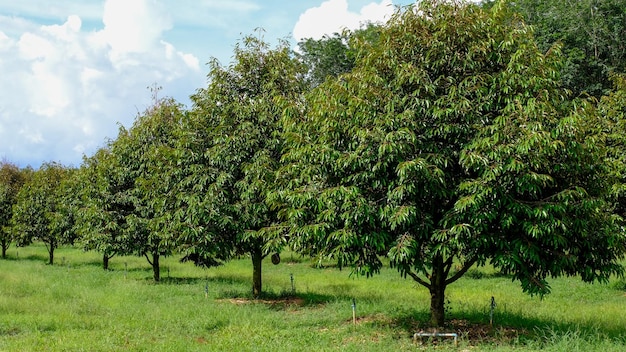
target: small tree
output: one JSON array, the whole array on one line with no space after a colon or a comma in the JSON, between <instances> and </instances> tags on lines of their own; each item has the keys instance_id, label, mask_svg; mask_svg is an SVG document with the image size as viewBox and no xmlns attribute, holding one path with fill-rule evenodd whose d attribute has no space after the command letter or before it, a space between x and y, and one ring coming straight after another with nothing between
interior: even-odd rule
<instances>
[{"instance_id":1,"label":"small tree","mask_svg":"<svg viewBox=\"0 0 626 352\"><path fill-rule=\"evenodd\" d=\"M275 199L292 225L293 243L301 252L336 258L341 266L352 265L356 271L368 275L378 272L385 254L404 277L408 276L429 290L431 297L431 325L444 325L445 288L463 276L474 264L490 263L520 281L525 292L542 294L550 292L546 277L580 274L585 281L603 280L622 270L617 261L623 257L624 236L611 219L609 204L604 200L612 177L603 163L604 148L588 138L590 129L578 110L569 110L559 85L560 57L558 47L544 54L537 49L530 29L501 4L486 12L475 5L453 1L424 0L417 7L398 11L380 31L380 40L363 49L352 71L319 86L310 96L309 111L301 118L305 124L295 124L289 134L285 173L290 175L290 190Z\"/></svg>"},{"instance_id":2,"label":"small tree","mask_svg":"<svg viewBox=\"0 0 626 352\"><path fill-rule=\"evenodd\" d=\"M158 154L163 150L176 144L175 132L184 116L181 105L171 98L157 98L158 88L153 89L154 104L138 117L130 129L120 128L117 139L110 144L111 160L107 160L104 174L100 174L106 193L110 192L117 205L111 204L106 206L115 206L116 211L121 210L121 218L117 218L118 214L111 214L122 232L120 239L122 243L115 248L122 251L126 254L144 256L152 267L154 281L160 281L160 256L172 254L176 247L176 235L169 226L164 226L163 221L169 215L174 198L171 193L174 186L171 182L154 182L162 172L164 158ZM111 234L117 234L118 229L112 229Z\"/></svg>"},{"instance_id":3,"label":"small tree","mask_svg":"<svg viewBox=\"0 0 626 352\"><path fill-rule=\"evenodd\" d=\"M26 246L37 240L42 242L46 245L49 255L49 265L54 264L54 251L60 245L73 242L72 222L64 205L64 197L67 185L66 180L70 177L72 170L57 163L44 163L23 186L18 193L17 202L13 208L12 225L17 246Z\"/></svg>"},{"instance_id":4,"label":"small tree","mask_svg":"<svg viewBox=\"0 0 626 352\"><path fill-rule=\"evenodd\" d=\"M235 47L234 62L228 67L223 67L215 60L211 62L208 87L200 90L192 98L195 106L190 117L196 121L195 126L185 140L188 146L195 146L191 152L196 160L185 166L193 170L191 178L197 184L188 195L186 204L202 203L201 210L187 205L184 219L197 228L206 228L223 232L224 237L210 237L218 240L207 243L207 253L212 247L225 248L232 242L235 252L250 254L253 266L253 295L258 296L262 291L262 260L273 251L278 251L284 243L283 233L274 227L278 222L276 210L267 203L268 196L275 188L276 173L279 168L284 143L282 133L282 113L299 105L302 99L304 68L294 56L287 44L283 42L276 49L270 50L267 44L257 37L247 36Z\"/></svg>"},{"instance_id":5,"label":"small tree","mask_svg":"<svg viewBox=\"0 0 626 352\"><path fill-rule=\"evenodd\" d=\"M101 252L103 256L103 269L108 270L110 259L118 253L128 253L129 249L124 237L126 226L125 218L134 208L132 203L121 191L130 187L127 179L115 172L120 170L115 168L113 156L108 148L101 148L93 156L84 159L83 163L75 175L76 181L80 186L76 193L80 196L79 208L77 212L76 231L79 235L79 242L85 250L95 250Z\"/></svg>"},{"instance_id":6,"label":"small tree","mask_svg":"<svg viewBox=\"0 0 626 352\"><path fill-rule=\"evenodd\" d=\"M12 241L12 234L10 230L10 221L13 213L12 210L13 205L17 203L17 195L20 189L26 180L26 171L21 170L15 165L5 161L6 162L0 162L0 245L2 249L2 259L6 258L6 252Z\"/></svg>"}]
</instances>

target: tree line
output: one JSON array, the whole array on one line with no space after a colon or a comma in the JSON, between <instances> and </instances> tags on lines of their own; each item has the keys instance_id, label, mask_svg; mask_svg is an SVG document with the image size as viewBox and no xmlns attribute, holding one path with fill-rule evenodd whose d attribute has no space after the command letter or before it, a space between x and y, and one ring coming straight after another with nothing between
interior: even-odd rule
<instances>
[{"instance_id":1,"label":"tree line","mask_svg":"<svg viewBox=\"0 0 626 352\"><path fill-rule=\"evenodd\" d=\"M208 85L192 94L190 109L170 98L160 98L158 86L152 88L153 102L128 129L120 125L118 135L75 168L48 162L38 169L20 169L6 160L0 167L0 240L3 257L12 240L19 247L39 240L47 245L51 265L58 245L71 244L102 253L104 269L113 255L143 255L152 267L155 282L160 279L159 258L173 254L203 267L213 267L242 254L251 257L254 296L262 293L262 259L288 248L321 261L331 259L366 276L376 274L386 262L430 291L432 325L444 325L445 289L475 265L489 264L520 282L523 291L542 295L550 292L548 277L578 275L583 281L607 281L614 275L623 275L622 261L626 252L624 182L626 79L623 75L626 4L623 0L589 0L576 2L577 6L535 0L486 2L479 5L456 1L424 0L413 6L397 9L388 22L300 42L296 52L284 40L273 48L259 36L246 36L235 46L233 60L227 67L216 60L209 61ZM580 23L578 14L593 16L589 22Z\"/></svg>"}]
</instances>

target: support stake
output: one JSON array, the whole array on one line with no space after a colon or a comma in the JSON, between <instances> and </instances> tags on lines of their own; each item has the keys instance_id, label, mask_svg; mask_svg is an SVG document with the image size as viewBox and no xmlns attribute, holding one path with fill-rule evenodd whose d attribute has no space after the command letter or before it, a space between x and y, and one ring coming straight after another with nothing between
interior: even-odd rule
<instances>
[{"instance_id":1,"label":"support stake","mask_svg":"<svg viewBox=\"0 0 626 352\"><path fill-rule=\"evenodd\" d=\"M353 324L356 325L356 301L354 297L352 300L352 306L353 320Z\"/></svg>"},{"instance_id":2,"label":"support stake","mask_svg":"<svg viewBox=\"0 0 626 352\"><path fill-rule=\"evenodd\" d=\"M490 308L490 325L493 326L493 321L494 311L496 307L496 304L495 299L492 295L491 299Z\"/></svg>"}]
</instances>

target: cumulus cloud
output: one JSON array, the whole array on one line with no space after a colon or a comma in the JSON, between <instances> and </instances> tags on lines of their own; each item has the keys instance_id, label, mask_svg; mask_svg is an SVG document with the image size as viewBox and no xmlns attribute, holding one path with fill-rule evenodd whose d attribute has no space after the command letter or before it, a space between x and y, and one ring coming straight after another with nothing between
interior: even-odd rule
<instances>
[{"instance_id":1,"label":"cumulus cloud","mask_svg":"<svg viewBox=\"0 0 626 352\"><path fill-rule=\"evenodd\" d=\"M153 0L136 1L116 0L110 0L105 3L103 16L104 30L100 32L104 40L111 48L111 53L113 57L130 53L139 53L148 51L156 45L163 31L170 29L172 25L169 16L163 10L159 3Z\"/></svg>"},{"instance_id":2,"label":"cumulus cloud","mask_svg":"<svg viewBox=\"0 0 626 352\"><path fill-rule=\"evenodd\" d=\"M310 8L300 15L299 19L293 30L293 37L298 41L308 38L319 39L326 35L330 35L336 32L340 32L344 29L358 29L363 23L372 22L384 22L392 15L395 10L391 0L383 0L378 3L374 2L362 7L359 12L350 12L348 5L348 0L326 0L318 7Z\"/></svg>"},{"instance_id":3,"label":"cumulus cloud","mask_svg":"<svg viewBox=\"0 0 626 352\"><path fill-rule=\"evenodd\" d=\"M36 167L42 162L54 160L67 164L79 165L83 153L91 154L107 140L116 136L118 122L128 126L137 114L149 104L150 94L146 88L155 82L164 87L164 94L168 94L168 86L189 87L184 93L183 100L204 81L197 58L190 54L181 52L162 38L162 34L172 27L172 22L164 8L155 0L106 0L102 14L102 28L95 30L83 30L80 15L70 14L64 22L43 26L17 16L0 16L0 76L3 80L0 90L0 157L23 165L30 164Z\"/></svg>"}]
</instances>

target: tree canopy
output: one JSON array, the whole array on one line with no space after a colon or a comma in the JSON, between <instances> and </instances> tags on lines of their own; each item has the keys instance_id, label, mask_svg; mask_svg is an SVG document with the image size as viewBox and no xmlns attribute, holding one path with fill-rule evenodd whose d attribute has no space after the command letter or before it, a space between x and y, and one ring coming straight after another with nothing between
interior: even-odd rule
<instances>
[{"instance_id":1,"label":"tree canopy","mask_svg":"<svg viewBox=\"0 0 626 352\"><path fill-rule=\"evenodd\" d=\"M211 62L207 88L200 89L192 98L194 106L190 116L190 129L181 140L186 147L183 151L184 168L188 169L193 181L182 193L185 198L185 213L180 218L191 223L192 227L208 230L209 234L196 231L192 242L201 253L211 253L211 248L230 248L231 253L246 253L251 256L253 267L253 295L258 296L262 290L261 261L273 251L279 251L285 242L280 232L272 228L279 222L275 211L267 201L268 196L275 188L276 173L279 168L284 144L282 132L282 117L285 110L298 109L304 87L304 67L294 56L287 43L283 42L273 50L259 37L247 36L235 47L233 63L226 68L215 60ZM208 235L211 241L204 241L200 238ZM213 234L220 231L227 236Z\"/></svg>"},{"instance_id":2,"label":"tree canopy","mask_svg":"<svg viewBox=\"0 0 626 352\"><path fill-rule=\"evenodd\" d=\"M32 175L20 189L17 195L17 201L13 208L13 212L11 222L17 246L27 246L37 239L45 244L49 253L49 264L54 264L54 251L59 245L73 242L75 238L73 230L72 216L68 211L65 200L71 174L73 170L57 163L45 163L37 170Z\"/></svg>"},{"instance_id":3,"label":"tree canopy","mask_svg":"<svg viewBox=\"0 0 626 352\"><path fill-rule=\"evenodd\" d=\"M17 202L17 195L22 186L25 182L27 178L27 172L24 170L20 170L16 165L5 161L0 163L0 245L2 248L2 258L6 258L6 252L12 240L13 235L9 224L13 214L13 207Z\"/></svg>"},{"instance_id":4,"label":"tree canopy","mask_svg":"<svg viewBox=\"0 0 626 352\"><path fill-rule=\"evenodd\" d=\"M118 253L122 254L132 252L128 247L129 243L125 240L127 224L125 218L134 208L130 200L123 191L130 186L123 176L119 175L114 163L115 159L109 147L99 149L93 156L84 159L82 164L75 176L77 183L82 186L76 191L79 198L79 208L76 212L77 219L76 224L76 230L79 235L79 244L86 250L95 250L103 254L103 268L107 270L110 259Z\"/></svg>"},{"instance_id":5,"label":"tree canopy","mask_svg":"<svg viewBox=\"0 0 626 352\"><path fill-rule=\"evenodd\" d=\"M358 58L352 71L324 83L311 93L307 110L289 132L286 172L289 176L292 190L277 198L286 208L283 214L292 226L294 244L304 252L338 259L340 265L350 265L365 275L376 273L382 265L381 257L387 255L403 276L409 276L431 292L431 323L440 327L444 321L444 290L475 264L491 263L521 282L523 289L532 293L548 293L547 276L582 274L584 281L602 280L619 271L620 250L606 251L607 247L623 242L623 235L608 218L611 210L604 197L611 176L602 164L603 149L587 139L585 119L565 101L559 75L562 59L558 46L545 53L538 49L530 28L502 3L486 11L473 4L431 0L420 2L417 7L398 12L381 28L379 41L359 51L367 54Z\"/></svg>"},{"instance_id":6,"label":"tree canopy","mask_svg":"<svg viewBox=\"0 0 626 352\"><path fill-rule=\"evenodd\" d=\"M252 295L262 294L262 259L288 245L300 254L338 261L339 267L350 266L359 274L375 275L386 262L431 292L431 323L439 327L445 323L445 290L475 265L490 265L519 282L526 293L542 295L550 292L549 278L578 275L584 282L605 281L624 270L620 263L625 254L626 176L625 77L610 72L623 72L624 5L618 0L551 3L532 0L488 2L482 5L461 1L423 0L412 6L397 9L388 22L301 43L298 55L283 40L273 49L259 36L246 36L235 46L232 64L224 66L214 59L209 64L208 84L191 96L192 106L189 110L172 98L158 98L159 88L153 87L153 104L140 114L130 128L120 126L118 136L85 160L78 170L47 162L38 171L22 171L7 163L0 164L0 238L4 252L13 238L21 246L41 239L48 247L51 265L58 244L73 243L77 233L84 249L102 251L104 268L114 254L145 256L152 267L155 282L160 280L159 257L179 253L183 259L209 268L244 253L252 259Z\"/></svg>"}]
</instances>

